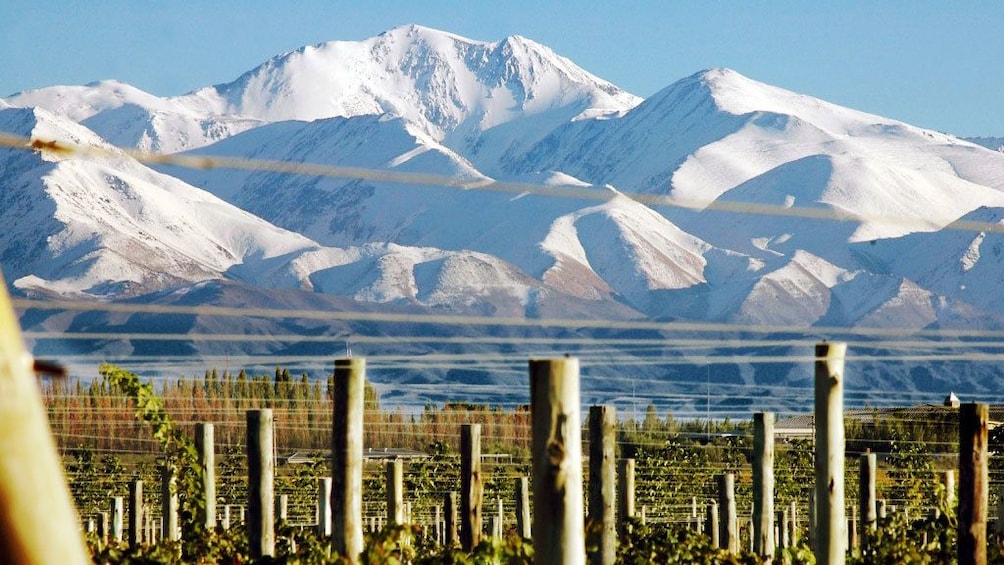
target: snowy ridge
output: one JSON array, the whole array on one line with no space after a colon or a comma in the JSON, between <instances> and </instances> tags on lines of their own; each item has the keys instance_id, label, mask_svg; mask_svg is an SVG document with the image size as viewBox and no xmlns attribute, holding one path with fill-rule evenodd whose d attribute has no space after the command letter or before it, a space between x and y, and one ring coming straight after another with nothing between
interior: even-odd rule
<instances>
[{"instance_id":1,"label":"snowy ridge","mask_svg":"<svg viewBox=\"0 0 1004 565\"><path fill-rule=\"evenodd\" d=\"M471 118L485 130L511 119L585 101L592 107L608 111L623 111L640 100L591 75L541 45L517 36L495 43L477 42L452 34L413 25L402 26L361 42L335 41L302 48L276 57L229 84L198 91L193 94L207 101L222 114L244 114L268 121L301 120L389 113L426 126L429 133L440 137Z\"/></svg>"},{"instance_id":2,"label":"snowy ridge","mask_svg":"<svg viewBox=\"0 0 1004 565\"><path fill-rule=\"evenodd\" d=\"M100 159L37 155L6 151L1 162L24 161L41 172L39 181L29 182L3 214L12 223L40 228L6 238L2 252L7 259L31 238L40 255L20 261L5 260L5 269L15 288L25 291L112 298L132 296L174 286L225 278L272 287L313 288L333 269L371 260L387 266L403 256L425 256L404 269L379 269L370 287L357 291L357 299L381 302L405 299L417 300L420 292L433 306L481 287L452 272L401 292L388 292L402 276L414 278L410 271L418 264L445 259L448 266L473 254L415 250L400 246L360 249L325 248L295 233L282 230L203 191L149 169L121 153ZM6 131L16 130L39 139L107 146L93 132L41 109L29 110L11 109L0 112L0 122ZM488 256L479 259L510 275L513 280L526 281L528 277ZM525 304L527 290L516 288L518 302ZM24 215L35 210L37 218Z\"/></svg>"},{"instance_id":3,"label":"snowy ridge","mask_svg":"<svg viewBox=\"0 0 1004 565\"><path fill-rule=\"evenodd\" d=\"M281 54L233 81L164 99L115 81L40 89L0 99L0 132L105 147L108 154L82 156L0 150L0 215L11 228L0 240L0 265L17 293L158 301L252 301L520 316L674 319L780 326L812 333L812 327L1004 328L1004 307L991 291L1004 286L1004 154L975 143L767 85L726 69L708 69L676 82L644 101L590 74L548 48L520 36L488 43L418 26L402 26L361 42L332 41ZM521 194L252 170L149 168L116 150L115 145L151 150L425 174L489 183L494 180L558 187L558 195ZM746 365L734 369L739 382L799 377ZM607 199L564 197L560 187L605 187ZM773 214L719 212L715 203L779 209ZM632 195L668 195L682 206L648 207ZM895 372L896 386L919 386L905 369L882 369ZM841 215L840 221L806 218L806 211Z\"/></svg>"}]
</instances>

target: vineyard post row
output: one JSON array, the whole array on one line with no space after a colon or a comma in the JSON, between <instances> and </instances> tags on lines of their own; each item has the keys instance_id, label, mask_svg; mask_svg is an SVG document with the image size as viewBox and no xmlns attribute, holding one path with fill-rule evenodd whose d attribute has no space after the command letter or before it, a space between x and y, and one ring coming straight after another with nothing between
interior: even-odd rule
<instances>
[{"instance_id":1,"label":"vineyard post row","mask_svg":"<svg viewBox=\"0 0 1004 565\"><path fill-rule=\"evenodd\" d=\"M615 472L614 450L617 419L613 407L590 407L588 422L590 442L589 519L596 525L590 547L597 548L587 557L584 524L578 376L578 361L573 358L530 361L532 429L533 501L532 531L537 563L614 563L617 521L634 516L634 460L626 458ZM875 499L876 454L861 454L859 491L850 521L845 518L844 482L843 363L846 346L840 343L824 343L817 345L815 371L815 489L811 491L809 529L817 564L844 564L855 537L863 541L885 513L885 503ZM362 551L362 391L365 378L365 360L356 358L337 361L335 372L331 483L319 484L319 490L331 511L331 530L322 512L318 523L341 555L356 559ZM958 563L986 563L988 493L987 404L963 404L959 414L959 450ZM247 524L251 551L260 556L274 555L274 443L270 408L247 411L249 491ZM796 519L794 510L773 512L774 414L754 414L752 551L767 558L796 542L790 531ZM480 424L464 424L461 428L461 493L451 492L445 496L445 543L475 546L482 532ZM734 474L719 475L719 498L708 506L706 529L714 544L733 552L739 551ZM215 524L212 424L202 424L196 429L205 484L206 524ZM408 520L401 478L402 460L387 462L388 524L405 524ZM517 479L518 532L525 537L531 537L526 477ZM113 510L112 535L121 540L123 511L120 496ZM139 522L138 514L130 508L130 540ZM950 472L943 478L950 493L954 479ZM141 492L141 482L132 488Z\"/></svg>"}]
</instances>

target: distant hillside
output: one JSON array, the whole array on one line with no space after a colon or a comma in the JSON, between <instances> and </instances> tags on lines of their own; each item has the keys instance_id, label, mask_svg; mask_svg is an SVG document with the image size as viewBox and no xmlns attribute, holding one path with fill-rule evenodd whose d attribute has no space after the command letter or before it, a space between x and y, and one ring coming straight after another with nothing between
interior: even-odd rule
<instances>
[{"instance_id":1,"label":"distant hillside","mask_svg":"<svg viewBox=\"0 0 1004 565\"><path fill-rule=\"evenodd\" d=\"M151 305L299 308L343 315L336 322L244 317L222 322L198 311L159 317L129 314L28 312L24 324L39 333L108 330L201 334L193 343L144 340L45 341L36 347L100 356L203 356L304 354L321 364L344 352L348 340L374 339L358 355L456 355L419 369L385 364L395 380L438 387L395 391L416 400L457 392L450 385L481 386L517 402L525 392L523 368L460 364L456 359L503 360L565 348L549 343L533 349L513 339L578 338L586 355L614 348L616 360L590 365L591 387L624 397L637 383L669 395L669 380L688 391L714 373L716 387L737 386L746 400L761 386L805 383L812 365L787 358L806 355L813 340L843 336L875 350L859 384L884 393L1004 391L992 365L965 359L968 344L956 344L950 366L917 340L1004 331L1004 302L995 297L1004 284L1004 154L952 136L765 84L726 68L707 69L677 81L644 100L582 69L549 48L517 35L490 43L418 26L403 26L362 41L332 41L278 55L234 80L165 99L116 81L36 89L0 100L0 131L27 138L81 145L84 152L0 149L0 264L15 295L40 299L69 298ZM152 167L117 146L205 157L282 162L283 167ZM376 313L414 313L446 320L413 325L377 319ZM881 355L905 357L921 350L920 362L884 362ZM268 342L274 336L303 334L316 340ZM908 345L873 343L876 338L914 340ZM981 138L979 143L997 150L1004 140ZM373 313L369 321L353 320L346 312ZM679 322L693 327L686 331L656 325ZM222 331L236 337L223 344L214 336ZM740 343L752 336L762 341L754 348ZM710 371L707 359L729 358ZM486 317L453 323L457 315Z\"/></svg>"},{"instance_id":2,"label":"distant hillside","mask_svg":"<svg viewBox=\"0 0 1004 565\"><path fill-rule=\"evenodd\" d=\"M1004 137L972 137L968 138L963 138L969 141L996 151L1004 152Z\"/></svg>"}]
</instances>

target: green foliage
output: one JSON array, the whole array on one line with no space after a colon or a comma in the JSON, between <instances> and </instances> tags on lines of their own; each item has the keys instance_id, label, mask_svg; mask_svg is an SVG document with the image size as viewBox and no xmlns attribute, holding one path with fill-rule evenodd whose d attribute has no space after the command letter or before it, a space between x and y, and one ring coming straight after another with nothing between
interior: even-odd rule
<instances>
[{"instance_id":1,"label":"green foliage","mask_svg":"<svg viewBox=\"0 0 1004 565\"><path fill-rule=\"evenodd\" d=\"M712 546L709 538L672 521L688 518L692 496L702 501L716 497L715 477L726 471L735 473L737 500L749 501L751 448L747 422L676 422L669 413L661 419L654 406L645 411L643 420L622 422L620 437L621 454L635 458L638 471L637 498L659 522L646 525L634 520L619 535L618 564L666 563L759 564L763 560L746 552L734 555ZM909 422L877 420L848 426L848 449L871 448L884 454L879 484L880 496L903 505L863 541L868 549L850 558L849 563L954 563L957 520L944 488L936 482L936 455L930 447L946 437L945 425L931 431ZM96 563L251 563L244 528L205 530L198 519L205 505L194 443L173 422L161 398L135 375L108 365L101 367L102 380L76 390L94 404L119 394L130 398L137 420L150 428L166 464L177 470L184 542L166 542L134 548L87 538ZM385 429L406 430L405 426L426 426L410 436L417 446L425 445L430 458L410 461L404 480L417 514L442 500L443 493L458 489L459 459L448 442L460 422L482 423L493 453L526 453L515 430L526 429L526 412L501 413L485 405L448 405L441 409L429 404L418 420L393 413L370 413ZM395 526L367 536L361 562L381 564L517 564L533 562L533 544L509 531L502 540L487 538L471 552L438 545L417 526ZM192 400L214 395L241 400L227 409L259 408L262 397L281 406L305 408L309 399L320 405L322 388L277 367L275 375L249 376L242 371L236 378L212 371L193 381L180 380L172 393ZM111 494L124 494L123 461L113 454L98 458L90 446L69 449L68 467L77 504L88 513L102 508ZM812 444L804 440L776 444L775 487L777 505L797 500L804 504L812 487ZM347 562L332 551L330 540L318 537L313 531L283 523L278 526L276 555L258 563L321 564ZM327 463L299 466L277 475L277 490L290 494L291 507L311 508L316 490L316 477L328 475ZM483 464L485 508L492 508L496 497L511 501L514 477L530 475L529 460L517 456L504 464ZM246 461L241 449L234 447L221 458L217 494L230 501L246 499ZM794 565L815 563L807 546L784 549L778 560ZM363 485L368 500L379 500L385 491L383 473L370 473ZM990 563L1004 564L1004 543L992 535L989 550ZM149 461L131 462L142 477L153 474L156 469ZM367 383L367 408L378 411L377 397ZM847 461L848 485L855 484L855 460ZM1000 457L991 457L992 470L1004 466ZM925 506L937 500L938 513L932 515ZM1004 445L1002 433L991 440L994 445ZM389 434L381 439L396 444L395 436ZM904 509L921 520L908 521ZM316 413L331 414L329 405Z\"/></svg>"},{"instance_id":2,"label":"green foliage","mask_svg":"<svg viewBox=\"0 0 1004 565\"><path fill-rule=\"evenodd\" d=\"M105 384L111 389L119 390L135 402L136 417L151 427L153 437L158 440L165 457L164 465L174 473L177 479L176 486L179 492L180 504L179 520L184 537L183 552L186 556L200 554L205 548L200 546L207 540L204 523L200 519L206 508L203 479L198 459L198 452L193 440L176 427L164 408L162 399L157 395L150 384L142 382L138 376L111 365L103 364L99 370Z\"/></svg>"},{"instance_id":3,"label":"green foliage","mask_svg":"<svg viewBox=\"0 0 1004 565\"><path fill-rule=\"evenodd\" d=\"M620 540L618 551L617 562L624 565L661 564L697 564L720 565L759 564L764 563L759 557L745 552L735 555L716 547L712 546L710 538L679 524L666 524L644 525L639 520L632 520L625 528Z\"/></svg>"}]
</instances>

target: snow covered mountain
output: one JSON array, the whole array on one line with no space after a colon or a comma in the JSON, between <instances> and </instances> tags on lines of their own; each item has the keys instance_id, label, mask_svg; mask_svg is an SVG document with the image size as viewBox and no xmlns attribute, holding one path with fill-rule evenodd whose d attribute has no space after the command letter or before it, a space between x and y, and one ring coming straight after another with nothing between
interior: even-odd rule
<instances>
[{"instance_id":1,"label":"snow covered mountain","mask_svg":"<svg viewBox=\"0 0 1004 565\"><path fill-rule=\"evenodd\" d=\"M0 217L13 227L0 243L4 272L15 290L30 294L125 299L203 282L227 279L259 287L316 290L367 301L416 300L420 295L428 305L477 309L482 297L515 305L514 315L523 315L530 293L540 285L496 257L466 250L448 251L376 243L352 248L327 248L297 233L284 230L173 177L152 171L82 126L40 108L24 109L0 109L0 131L25 137L50 140L102 150L99 154L65 155L47 151L0 150L0 164L6 183ZM481 280L456 275L466 264L485 274ZM416 278L415 269L426 274Z\"/></svg>"},{"instance_id":2,"label":"snow covered mountain","mask_svg":"<svg viewBox=\"0 0 1004 565\"><path fill-rule=\"evenodd\" d=\"M208 104L195 97L160 98L124 83L110 80L82 86L55 86L16 94L6 99L10 105L18 107L38 107L83 124L101 136L105 141L119 147L129 147L147 151L170 153L201 147L229 136L263 124L262 120L241 116L215 114Z\"/></svg>"},{"instance_id":3,"label":"snow covered mountain","mask_svg":"<svg viewBox=\"0 0 1004 565\"><path fill-rule=\"evenodd\" d=\"M0 259L9 283L21 293L167 300L185 288L237 284L264 292L314 292L358 305L528 317L548 315L731 322L811 332L813 327L883 328L1004 327L1004 308L987 289L999 288L1004 274L999 242L1004 206L1004 154L957 138L766 85L727 69L702 70L642 101L525 37L485 43L418 26L404 26L360 42L330 42L279 55L235 80L178 97L160 98L115 81L23 92L0 101L0 131L42 140L57 139L106 149L100 156L0 150L5 221L14 226L0 241ZM372 174L365 180L257 169L145 167L112 145L146 150L365 169ZM445 177L487 186L499 181L529 187L525 193L457 188L434 181ZM380 180L383 173L426 179L407 183ZM602 192L604 198L580 198L580 187ZM256 291L229 291L228 296L259 296ZM750 380L754 367L735 377Z\"/></svg>"}]
</instances>

